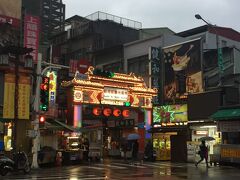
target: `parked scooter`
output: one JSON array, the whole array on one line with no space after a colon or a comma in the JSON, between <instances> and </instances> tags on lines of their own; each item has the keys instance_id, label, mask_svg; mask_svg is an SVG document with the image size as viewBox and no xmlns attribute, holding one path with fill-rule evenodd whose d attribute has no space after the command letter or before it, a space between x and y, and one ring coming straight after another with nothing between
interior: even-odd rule
<instances>
[{"instance_id":1,"label":"parked scooter","mask_svg":"<svg viewBox=\"0 0 240 180\"><path fill-rule=\"evenodd\" d=\"M25 152L21 151L17 151L19 152L13 154L13 159L11 159L7 157L4 155L0 155L0 174L3 176L5 176L8 172L13 171L17 171L21 170L25 173L29 173L31 168L30 167L29 161L27 156Z\"/></svg>"}]
</instances>

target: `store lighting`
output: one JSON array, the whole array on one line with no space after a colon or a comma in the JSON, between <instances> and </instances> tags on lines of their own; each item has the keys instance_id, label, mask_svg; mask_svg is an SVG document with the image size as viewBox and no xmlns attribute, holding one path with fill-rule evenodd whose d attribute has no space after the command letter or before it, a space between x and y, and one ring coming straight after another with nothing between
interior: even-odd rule
<instances>
[{"instance_id":1,"label":"store lighting","mask_svg":"<svg viewBox=\"0 0 240 180\"><path fill-rule=\"evenodd\" d=\"M80 137L66 137L69 139L78 139Z\"/></svg>"},{"instance_id":2,"label":"store lighting","mask_svg":"<svg viewBox=\"0 0 240 180\"><path fill-rule=\"evenodd\" d=\"M199 127L201 128L217 128L217 126L215 125L208 125L204 126Z\"/></svg>"}]
</instances>

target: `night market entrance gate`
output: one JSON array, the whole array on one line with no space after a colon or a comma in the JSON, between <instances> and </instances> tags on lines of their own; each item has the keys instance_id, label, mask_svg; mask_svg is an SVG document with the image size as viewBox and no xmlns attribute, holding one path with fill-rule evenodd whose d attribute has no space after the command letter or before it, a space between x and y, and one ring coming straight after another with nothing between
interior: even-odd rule
<instances>
[{"instance_id":1,"label":"night market entrance gate","mask_svg":"<svg viewBox=\"0 0 240 180\"><path fill-rule=\"evenodd\" d=\"M138 77L132 73L126 74L114 73L97 69L90 67L87 73L83 74L76 72L74 79L62 82L62 86L67 88L67 101L68 105L67 114L67 120L68 124L80 129L84 129L85 135L90 139L90 150L99 147L105 147L101 149L102 155L106 154L112 156L120 156L123 148L123 143L130 133L137 133L140 135L139 144L139 152L143 154L144 148L144 140L151 138L151 134L147 133L150 128L152 117L152 98L157 95L157 90L146 87L146 86L142 77Z\"/></svg>"}]
</instances>

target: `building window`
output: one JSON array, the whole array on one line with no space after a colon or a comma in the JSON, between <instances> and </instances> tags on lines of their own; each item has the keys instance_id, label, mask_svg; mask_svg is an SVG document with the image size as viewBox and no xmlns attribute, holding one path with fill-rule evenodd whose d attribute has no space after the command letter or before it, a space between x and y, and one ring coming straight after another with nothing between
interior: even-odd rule
<instances>
[{"instance_id":1,"label":"building window","mask_svg":"<svg viewBox=\"0 0 240 180\"><path fill-rule=\"evenodd\" d=\"M227 47L227 41L223 40L222 41L222 47Z\"/></svg>"},{"instance_id":2,"label":"building window","mask_svg":"<svg viewBox=\"0 0 240 180\"><path fill-rule=\"evenodd\" d=\"M146 55L147 56L142 56L130 59L128 59L128 73L132 73L131 72L136 74L137 75L142 75L140 76L147 75L148 75L148 66L149 68L148 64L149 60L148 62L148 56Z\"/></svg>"}]
</instances>

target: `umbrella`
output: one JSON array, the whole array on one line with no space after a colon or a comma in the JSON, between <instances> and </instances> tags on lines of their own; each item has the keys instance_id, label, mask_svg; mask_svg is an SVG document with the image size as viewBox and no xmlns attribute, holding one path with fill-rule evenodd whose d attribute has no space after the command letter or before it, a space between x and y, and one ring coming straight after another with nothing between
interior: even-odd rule
<instances>
[{"instance_id":1,"label":"umbrella","mask_svg":"<svg viewBox=\"0 0 240 180\"><path fill-rule=\"evenodd\" d=\"M127 140L136 140L140 138L139 134L133 133L131 135L130 133L127 137Z\"/></svg>"},{"instance_id":2,"label":"umbrella","mask_svg":"<svg viewBox=\"0 0 240 180\"><path fill-rule=\"evenodd\" d=\"M201 141L211 141L215 140L215 138L207 136L203 137L202 137L197 140Z\"/></svg>"}]
</instances>

